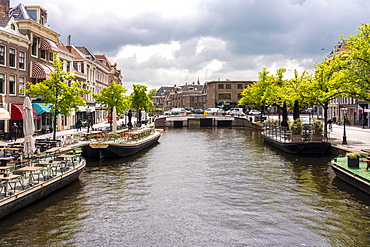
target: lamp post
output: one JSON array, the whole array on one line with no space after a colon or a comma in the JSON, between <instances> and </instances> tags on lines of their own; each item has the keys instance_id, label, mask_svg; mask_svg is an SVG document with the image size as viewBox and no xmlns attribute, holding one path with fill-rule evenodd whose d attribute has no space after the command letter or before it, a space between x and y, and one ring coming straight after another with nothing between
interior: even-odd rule
<instances>
[{"instance_id":1,"label":"lamp post","mask_svg":"<svg viewBox=\"0 0 370 247\"><path fill-rule=\"evenodd\" d=\"M87 133L89 133L90 125L90 118L91 108L90 110L89 105L86 109L87 117Z\"/></svg>"},{"instance_id":2,"label":"lamp post","mask_svg":"<svg viewBox=\"0 0 370 247\"><path fill-rule=\"evenodd\" d=\"M345 145L347 144L346 129L346 119L347 115L346 117L348 110L349 109L345 107L341 109L341 111L343 115L344 123L343 138L342 144L346 144Z\"/></svg>"}]
</instances>

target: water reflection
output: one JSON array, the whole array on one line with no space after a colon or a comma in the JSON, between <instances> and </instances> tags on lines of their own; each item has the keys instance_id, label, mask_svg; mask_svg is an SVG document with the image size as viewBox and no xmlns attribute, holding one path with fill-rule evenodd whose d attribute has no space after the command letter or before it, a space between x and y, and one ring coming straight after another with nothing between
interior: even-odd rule
<instances>
[{"instance_id":1,"label":"water reflection","mask_svg":"<svg viewBox=\"0 0 370 247\"><path fill-rule=\"evenodd\" d=\"M258 131L239 129L210 129L170 129L165 131L158 145L133 157L117 161L91 162L81 176L80 181L36 204L21 211L15 215L2 220L0 229L2 246L180 246L295 246L299 245L316 246L364 246L369 244L368 235L370 211L367 204L349 191L342 190L341 186L346 187L335 179L329 164L331 157L301 157L284 154L263 144Z\"/></svg>"}]
</instances>

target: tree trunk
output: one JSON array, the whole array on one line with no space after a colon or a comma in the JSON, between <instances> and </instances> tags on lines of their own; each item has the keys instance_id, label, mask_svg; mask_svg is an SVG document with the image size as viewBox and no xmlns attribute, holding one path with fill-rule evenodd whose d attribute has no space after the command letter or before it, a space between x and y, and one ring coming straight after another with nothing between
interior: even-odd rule
<instances>
[{"instance_id":1,"label":"tree trunk","mask_svg":"<svg viewBox=\"0 0 370 247\"><path fill-rule=\"evenodd\" d=\"M58 115L54 114L53 125L53 139L55 142L56 138L56 133L57 127L56 129L57 121L57 116Z\"/></svg>"}]
</instances>

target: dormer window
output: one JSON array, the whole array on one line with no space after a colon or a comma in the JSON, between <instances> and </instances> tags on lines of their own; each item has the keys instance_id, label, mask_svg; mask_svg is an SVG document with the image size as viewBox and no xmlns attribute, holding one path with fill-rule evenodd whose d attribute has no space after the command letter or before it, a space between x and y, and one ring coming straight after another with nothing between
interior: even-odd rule
<instances>
[{"instance_id":1,"label":"dormer window","mask_svg":"<svg viewBox=\"0 0 370 247\"><path fill-rule=\"evenodd\" d=\"M11 30L15 31L16 29L15 25L13 24L11 24Z\"/></svg>"}]
</instances>

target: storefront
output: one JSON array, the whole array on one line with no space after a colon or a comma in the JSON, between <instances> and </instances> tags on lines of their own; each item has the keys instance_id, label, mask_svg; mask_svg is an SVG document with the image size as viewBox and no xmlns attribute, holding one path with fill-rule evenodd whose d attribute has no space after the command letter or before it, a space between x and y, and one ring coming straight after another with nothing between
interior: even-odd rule
<instances>
[{"instance_id":1,"label":"storefront","mask_svg":"<svg viewBox=\"0 0 370 247\"><path fill-rule=\"evenodd\" d=\"M11 108L10 119L11 117L10 125L14 125L12 124L15 123L18 125L19 136L23 136L23 104L11 104ZM37 115L35 110L33 107L33 115L35 121L37 119Z\"/></svg>"},{"instance_id":2,"label":"storefront","mask_svg":"<svg viewBox=\"0 0 370 247\"><path fill-rule=\"evenodd\" d=\"M39 103L32 103L32 105L37 115L37 119L35 123L35 129L38 130L45 130L50 128L51 126L52 128L52 115L50 112L50 106L49 104Z\"/></svg>"}]
</instances>

